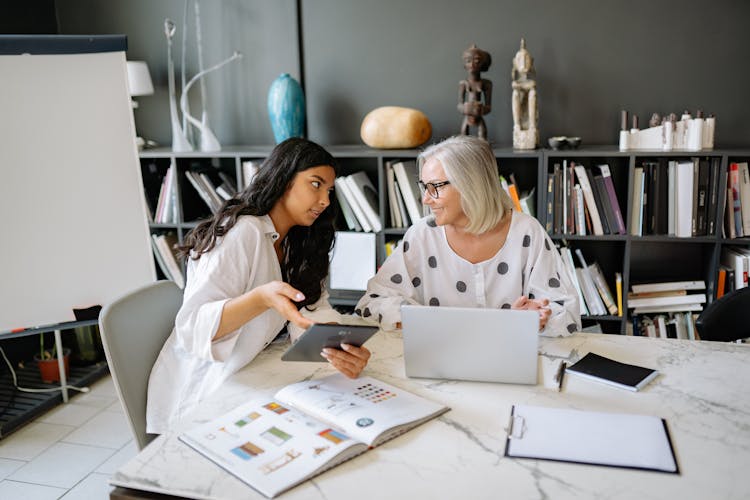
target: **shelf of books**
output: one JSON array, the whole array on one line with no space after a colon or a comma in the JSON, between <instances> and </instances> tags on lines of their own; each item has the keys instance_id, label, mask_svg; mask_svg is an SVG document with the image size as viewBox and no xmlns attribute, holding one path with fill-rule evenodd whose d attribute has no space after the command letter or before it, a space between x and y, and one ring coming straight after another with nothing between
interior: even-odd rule
<instances>
[{"instance_id":1,"label":"shelf of books","mask_svg":"<svg viewBox=\"0 0 750 500\"><path fill-rule=\"evenodd\" d=\"M581 292L583 324L608 332L695 339L694 320L706 305L734 289L747 285L747 267L750 263L750 218L750 176L747 165L748 153L743 151L669 152L625 152L604 148L593 148L583 151L547 151L540 182L543 193L541 221L565 258L567 252L574 256L572 273ZM622 296L616 315L606 315L608 295ZM597 265L607 288L590 286L588 275L596 276ZM587 263L575 258L577 248L583 251Z\"/></svg>"},{"instance_id":2,"label":"shelf of books","mask_svg":"<svg viewBox=\"0 0 750 500\"><path fill-rule=\"evenodd\" d=\"M633 286L667 282L702 282L705 301L691 303L693 310L665 310L665 314L690 312L694 318L706 305L734 289L746 286L750 255L750 151L655 152L622 152L613 147L602 146L583 149L518 151L507 148L494 148L498 164L498 181L514 201L516 209L537 217L557 244L581 295L583 326L608 333L641 333L632 306ZM417 184L416 150L377 150L362 146L326 146L336 159L339 167L335 193L340 210L336 228L345 235L337 238L329 284L332 304L350 309L363 294L367 280L400 242L412 220L425 214ZM174 153L164 148L141 151L141 166L159 275L184 284L184 266L176 256L175 247L199 221L213 214L225 200L245 188L273 146L236 146L214 153Z\"/></svg>"}]
</instances>

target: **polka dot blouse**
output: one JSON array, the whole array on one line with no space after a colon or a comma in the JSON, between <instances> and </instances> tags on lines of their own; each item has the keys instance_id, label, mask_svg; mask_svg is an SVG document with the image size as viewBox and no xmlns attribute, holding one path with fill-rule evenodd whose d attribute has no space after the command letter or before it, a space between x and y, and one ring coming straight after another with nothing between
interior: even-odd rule
<instances>
[{"instance_id":1,"label":"polka dot blouse","mask_svg":"<svg viewBox=\"0 0 750 500\"><path fill-rule=\"evenodd\" d=\"M547 335L566 335L581 328L577 293L563 265L561 257L541 225L535 218L514 211L505 244L494 256L485 261L473 264L454 253L448 244L444 228L436 225L431 217L424 218L409 228L400 244L368 283L367 291L356 307L356 313L367 319L380 322L382 329L393 329L401 320L399 307L403 304L495 308L510 308L512 303L523 294L536 299L549 298L552 314L543 333Z\"/></svg>"}]
</instances>

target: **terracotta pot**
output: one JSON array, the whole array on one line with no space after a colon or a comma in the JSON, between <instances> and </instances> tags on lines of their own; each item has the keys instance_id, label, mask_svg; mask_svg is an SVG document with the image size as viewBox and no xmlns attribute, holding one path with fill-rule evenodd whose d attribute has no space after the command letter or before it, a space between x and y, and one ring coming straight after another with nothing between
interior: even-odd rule
<instances>
[{"instance_id":1,"label":"terracotta pot","mask_svg":"<svg viewBox=\"0 0 750 500\"><path fill-rule=\"evenodd\" d=\"M41 360L39 355L35 355L34 359L38 364L42 381L46 383L56 382L60 382L60 376L57 358L54 358L46 360ZM70 349L63 349L63 363L67 379L69 376L69 359Z\"/></svg>"}]
</instances>

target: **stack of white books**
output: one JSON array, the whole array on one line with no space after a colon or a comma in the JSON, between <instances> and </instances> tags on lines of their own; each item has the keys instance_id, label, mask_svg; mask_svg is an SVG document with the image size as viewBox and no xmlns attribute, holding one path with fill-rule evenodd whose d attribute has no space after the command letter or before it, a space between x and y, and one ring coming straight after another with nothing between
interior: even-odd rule
<instances>
[{"instance_id":1,"label":"stack of white books","mask_svg":"<svg viewBox=\"0 0 750 500\"><path fill-rule=\"evenodd\" d=\"M689 280L687 281L663 282L632 285L631 291L628 295L628 307L633 309L633 314L640 314L694 311L701 311L706 300L705 288L705 282L701 280Z\"/></svg>"}]
</instances>

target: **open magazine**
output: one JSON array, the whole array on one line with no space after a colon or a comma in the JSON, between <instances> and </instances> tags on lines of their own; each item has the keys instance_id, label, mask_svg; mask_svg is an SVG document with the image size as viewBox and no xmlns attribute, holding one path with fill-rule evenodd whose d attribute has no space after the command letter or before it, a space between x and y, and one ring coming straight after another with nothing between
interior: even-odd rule
<instances>
[{"instance_id":1,"label":"open magazine","mask_svg":"<svg viewBox=\"0 0 750 500\"><path fill-rule=\"evenodd\" d=\"M180 439L267 497L272 497L310 478L449 410L446 406L433 402L372 378L348 379L339 373L322 379L300 382L284 387L274 397L251 401L222 416L182 434Z\"/></svg>"}]
</instances>

